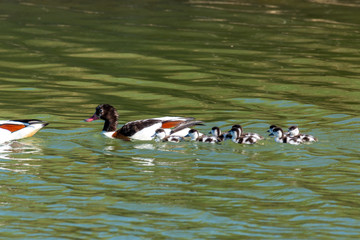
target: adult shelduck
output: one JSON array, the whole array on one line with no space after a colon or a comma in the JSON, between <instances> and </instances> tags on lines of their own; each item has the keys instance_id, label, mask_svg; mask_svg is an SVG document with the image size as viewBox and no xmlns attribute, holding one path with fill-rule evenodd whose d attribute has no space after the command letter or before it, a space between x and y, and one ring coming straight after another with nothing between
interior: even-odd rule
<instances>
[{"instance_id":1,"label":"adult shelduck","mask_svg":"<svg viewBox=\"0 0 360 240\"><path fill-rule=\"evenodd\" d=\"M195 121L194 118L184 117L163 117L139 120L129 122L117 130L119 116L116 109L112 106L108 104L101 104L96 107L96 110L93 116L84 121L89 122L99 119L101 119L105 121L103 129L103 134L111 138L116 138L126 140L151 140L154 138L155 132L157 129L161 128L165 130L167 135L171 135L174 131L177 135L182 136L186 136L191 126L198 125L202 125L202 121Z\"/></svg>"},{"instance_id":2,"label":"adult shelduck","mask_svg":"<svg viewBox=\"0 0 360 240\"><path fill-rule=\"evenodd\" d=\"M49 124L46 122L34 119L27 119L25 120L0 120L0 144L9 141L25 138L30 137L32 136L42 128Z\"/></svg>"}]
</instances>

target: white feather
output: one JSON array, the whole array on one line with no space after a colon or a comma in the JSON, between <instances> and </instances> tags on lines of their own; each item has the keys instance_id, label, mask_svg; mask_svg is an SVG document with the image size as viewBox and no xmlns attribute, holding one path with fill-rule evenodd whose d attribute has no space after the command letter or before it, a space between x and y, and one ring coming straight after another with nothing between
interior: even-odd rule
<instances>
[{"instance_id":1,"label":"white feather","mask_svg":"<svg viewBox=\"0 0 360 240\"><path fill-rule=\"evenodd\" d=\"M162 124L161 122L154 124L141 130L137 132L133 135L132 134L131 139L138 140L142 140L146 141L148 140L152 140L156 130L160 128L161 128Z\"/></svg>"},{"instance_id":2,"label":"white feather","mask_svg":"<svg viewBox=\"0 0 360 240\"><path fill-rule=\"evenodd\" d=\"M43 122L35 123L31 123L31 124L18 121L8 120L0 120L0 125L6 124L19 125L25 125L25 127L16 131L12 132L6 129L2 128L0 128L0 143L24 138L32 136L42 128L44 127L44 123Z\"/></svg>"}]
</instances>

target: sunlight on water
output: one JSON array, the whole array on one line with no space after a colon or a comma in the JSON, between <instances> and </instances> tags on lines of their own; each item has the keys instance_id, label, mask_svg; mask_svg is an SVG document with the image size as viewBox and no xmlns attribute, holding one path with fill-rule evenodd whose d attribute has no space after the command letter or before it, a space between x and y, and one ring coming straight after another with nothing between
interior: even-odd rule
<instances>
[{"instance_id":1,"label":"sunlight on water","mask_svg":"<svg viewBox=\"0 0 360 240\"><path fill-rule=\"evenodd\" d=\"M359 3L347 1L270 2L266 1L144 1L131 3L119 1L43 2L32 0L0 3L0 54L0 101L1 119L40 119L51 123L33 137L0 145L0 190L1 236L5 239L21 238L94 239L108 238L143 239L237 239L241 238L278 239L322 239L355 238L359 236L359 178L359 98ZM129 142L106 138L101 135L103 121L84 122L101 102L112 104L119 112L121 125L132 120L171 115L193 117L206 123L196 129L207 134L214 125L227 132L233 124L241 124L246 132L256 132L266 137L255 145L241 145L229 141L219 144L208 144L196 142L167 143L133 141ZM317 137L320 142L295 146L276 143L266 131L272 123L286 129L292 125L299 125L300 131Z\"/></svg>"}]
</instances>

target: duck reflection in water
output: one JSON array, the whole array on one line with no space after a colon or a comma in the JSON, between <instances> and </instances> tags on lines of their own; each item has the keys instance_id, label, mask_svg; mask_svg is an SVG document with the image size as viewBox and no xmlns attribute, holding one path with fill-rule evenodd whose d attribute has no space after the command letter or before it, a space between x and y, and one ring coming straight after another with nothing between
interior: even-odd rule
<instances>
[{"instance_id":1,"label":"duck reflection in water","mask_svg":"<svg viewBox=\"0 0 360 240\"><path fill-rule=\"evenodd\" d=\"M13 142L8 142L0 145L0 159L8 159L13 161L10 163L6 162L0 162L0 169L15 172L26 172L31 168L39 165L34 165L30 164L30 161L36 161L40 159L34 159L33 154L37 154L41 153L41 149L34 144L28 142L24 143L16 141L11 141ZM22 157L18 157L19 155L23 155L28 154L31 156L28 158ZM14 165L14 161L18 162ZM13 168L16 167L16 169Z\"/></svg>"}]
</instances>

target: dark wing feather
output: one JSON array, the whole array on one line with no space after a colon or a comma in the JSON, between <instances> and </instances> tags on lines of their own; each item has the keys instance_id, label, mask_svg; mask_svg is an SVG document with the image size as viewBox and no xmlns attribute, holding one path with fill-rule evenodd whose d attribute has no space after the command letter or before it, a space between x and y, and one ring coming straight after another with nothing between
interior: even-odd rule
<instances>
[{"instance_id":1,"label":"dark wing feather","mask_svg":"<svg viewBox=\"0 0 360 240\"><path fill-rule=\"evenodd\" d=\"M193 127L191 126L198 125L204 125L202 121L189 121L182 123L176 127L171 130L170 134L173 134L186 128Z\"/></svg>"},{"instance_id":2,"label":"dark wing feather","mask_svg":"<svg viewBox=\"0 0 360 240\"><path fill-rule=\"evenodd\" d=\"M162 122L160 121L162 120L152 119L147 119L145 120L141 120L130 122L124 125L123 127L116 131L116 134L119 134L125 136L131 136L135 134L137 132L154 124Z\"/></svg>"}]
</instances>

